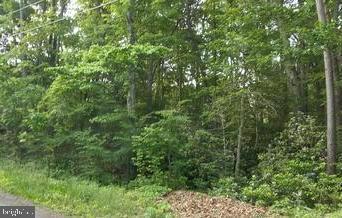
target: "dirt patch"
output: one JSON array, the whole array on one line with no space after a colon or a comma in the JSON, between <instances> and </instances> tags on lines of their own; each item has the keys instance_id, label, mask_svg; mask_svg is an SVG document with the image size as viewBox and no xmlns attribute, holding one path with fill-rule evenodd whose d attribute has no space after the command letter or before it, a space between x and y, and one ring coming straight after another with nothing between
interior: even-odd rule
<instances>
[{"instance_id":1,"label":"dirt patch","mask_svg":"<svg viewBox=\"0 0 342 218\"><path fill-rule=\"evenodd\" d=\"M264 216L267 212L265 208L255 206L228 198L220 197L212 197L205 194L187 191L174 191L165 196L166 201L170 204L174 213L180 217L213 218L220 218L243 217L260 217Z\"/></svg>"}]
</instances>

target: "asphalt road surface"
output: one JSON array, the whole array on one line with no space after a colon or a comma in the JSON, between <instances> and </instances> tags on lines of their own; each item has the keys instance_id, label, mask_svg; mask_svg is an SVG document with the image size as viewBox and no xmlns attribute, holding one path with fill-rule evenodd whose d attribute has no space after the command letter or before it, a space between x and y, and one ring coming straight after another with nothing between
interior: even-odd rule
<instances>
[{"instance_id":1,"label":"asphalt road surface","mask_svg":"<svg viewBox=\"0 0 342 218\"><path fill-rule=\"evenodd\" d=\"M36 206L35 209L35 217L38 218L63 218L66 216L63 216L50 210L50 209L39 206L29 201L22 199L24 198L19 197L3 192L0 189L0 206Z\"/></svg>"}]
</instances>

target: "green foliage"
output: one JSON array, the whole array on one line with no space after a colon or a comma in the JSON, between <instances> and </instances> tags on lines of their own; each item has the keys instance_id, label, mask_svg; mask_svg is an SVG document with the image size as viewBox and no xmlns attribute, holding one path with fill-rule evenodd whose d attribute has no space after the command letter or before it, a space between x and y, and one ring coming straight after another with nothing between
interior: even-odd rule
<instances>
[{"instance_id":1,"label":"green foliage","mask_svg":"<svg viewBox=\"0 0 342 218\"><path fill-rule=\"evenodd\" d=\"M139 176L152 176L165 177L167 182L168 176L163 173L164 171L169 173L170 179L174 178L177 173L176 168L178 163L183 160L183 155L181 151L185 148L188 141L189 128L188 130L189 121L187 117L175 114L171 111L157 113L161 116L161 120L146 127L143 130L139 136L134 137L133 146L135 157L133 159L137 167Z\"/></svg>"},{"instance_id":2,"label":"green foliage","mask_svg":"<svg viewBox=\"0 0 342 218\"><path fill-rule=\"evenodd\" d=\"M275 141L271 144L268 152L260 156L260 163L258 169L258 174L249 181L249 185L243 189L243 195L249 200L265 205L272 205L276 209L280 209L284 212L290 208L301 207L318 208L324 211L330 211L337 207L341 204L342 190L340 185L342 181L340 175L328 175L324 173L325 169L324 156L324 135L312 117L299 114L290 120L286 128Z\"/></svg>"},{"instance_id":3,"label":"green foliage","mask_svg":"<svg viewBox=\"0 0 342 218\"><path fill-rule=\"evenodd\" d=\"M217 181L213 186L210 192L210 194L220 196L225 196L231 198L235 198L239 199L241 196L241 184L238 184L233 177L226 177L226 178L222 178Z\"/></svg>"},{"instance_id":4,"label":"green foliage","mask_svg":"<svg viewBox=\"0 0 342 218\"><path fill-rule=\"evenodd\" d=\"M243 189L243 195L248 199L255 202L255 203L263 205L269 205L271 204L277 199L276 194L267 184L263 184L257 187L250 187L250 186Z\"/></svg>"},{"instance_id":5,"label":"green foliage","mask_svg":"<svg viewBox=\"0 0 342 218\"><path fill-rule=\"evenodd\" d=\"M37 84L33 83L34 79L33 77L24 79L22 78L12 77L11 78L9 74L5 73L0 77L0 85L2 88L0 95L0 128L4 136L0 138L0 143L9 143L7 147L1 147L2 151L13 157L19 159L23 158L28 149L23 142L19 141L17 137L20 133L20 132L25 130L25 125L24 120L28 117L30 113L37 103L44 92L44 88Z\"/></svg>"},{"instance_id":6,"label":"green foliage","mask_svg":"<svg viewBox=\"0 0 342 218\"><path fill-rule=\"evenodd\" d=\"M160 116L160 120L144 128L140 135L134 137L133 148L135 154L134 161L138 171L138 176L143 176L150 177L154 180L158 181L163 184L167 184L170 187L178 187L187 186L199 188L205 188L209 186L211 181L215 180L218 176L219 169L215 160L215 152L211 151L211 140L212 136L208 133L202 130L194 132L190 129L190 122L188 117L178 114L174 111L163 111L155 114Z\"/></svg>"}]
</instances>

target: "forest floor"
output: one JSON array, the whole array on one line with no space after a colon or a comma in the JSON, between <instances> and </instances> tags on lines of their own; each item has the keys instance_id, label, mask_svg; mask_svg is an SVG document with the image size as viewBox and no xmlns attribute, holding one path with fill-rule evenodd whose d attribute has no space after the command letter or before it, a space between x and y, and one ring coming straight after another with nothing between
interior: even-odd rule
<instances>
[{"instance_id":1,"label":"forest floor","mask_svg":"<svg viewBox=\"0 0 342 218\"><path fill-rule=\"evenodd\" d=\"M219 197L214 197L204 194L195 192L187 191L175 191L166 195L165 199L171 206L172 210L174 214L180 217L212 218L216 218L247 217L262 217L266 216L267 212L266 208L258 207L239 201L233 200L229 198Z\"/></svg>"}]
</instances>

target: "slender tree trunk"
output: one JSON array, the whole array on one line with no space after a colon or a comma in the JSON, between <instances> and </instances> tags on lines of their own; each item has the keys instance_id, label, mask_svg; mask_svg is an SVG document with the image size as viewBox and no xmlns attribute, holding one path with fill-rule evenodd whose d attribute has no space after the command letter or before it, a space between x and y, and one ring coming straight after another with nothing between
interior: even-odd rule
<instances>
[{"instance_id":1,"label":"slender tree trunk","mask_svg":"<svg viewBox=\"0 0 342 218\"><path fill-rule=\"evenodd\" d=\"M308 105L308 93L307 76L307 72L306 67L307 67L306 63L301 61L302 60L297 60L297 72L298 80L297 84L298 102L298 111L300 111L306 114L308 111L309 110ZM299 37L299 48L301 49L305 49L305 42L301 39ZM302 0L298 0L298 4L300 7L303 6L304 1Z\"/></svg>"},{"instance_id":2,"label":"slender tree trunk","mask_svg":"<svg viewBox=\"0 0 342 218\"><path fill-rule=\"evenodd\" d=\"M336 118L337 132L337 143L338 141L337 148L337 153L338 153L342 152L342 107L342 88L341 86L337 86L336 89L336 96L335 96L337 103L336 101L337 107L336 112L337 120ZM334 59L335 73L337 80L334 80L338 82L338 84L339 84L341 80L342 66L342 58L341 54L337 53L336 52Z\"/></svg>"},{"instance_id":3,"label":"slender tree trunk","mask_svg":"<svg viewBox=\"0 0 342 218\"><path fill-rule=\"evenodd\" d=\"M24 10L20 10L19 14L20 12L20 21L23 21L24 17L23 14L24 16ZM21 0L19 1L19 5L20 9L24 7L24 2L25 1Z\"/></svg>"},{"instance_id":4,"label":"slender tree trunk","mask_svg":"<svg viewBox=\"0 0 342 218\"><path fill-rule=\"evenodd\" d=\"M156 65L153 61L151 61L150 68L147 73L147 113L151 113L153 110L153 85L155 73L157 69L159 61Z\"/></svg>"},{"instance_id":5,"label":"slender tree trunk","mask_svg":"<svg viewBox=\"0 0 342 218\"><path fill-rule=\"evenodd\" d=\"M325 73L326 86L327 104L327 174L335 174L336 170L336 149L337 145L336 140L336 113L335 96L334 79L332 55L329 48L325 48L323 53L324 57ZM316 4L318 17L320 23L324 25L327 24L327 18L325 9L325 5L323 0L316 0Z\"/></svg>"},{"instance_id":6,"label":"slender tree trunk","mask_svg":"<svg viewBox=\"0 0 342 218\"><path fill-rule=\"evenodd\" d=\"M51 48L49 52L50 53L50 57L49 61L51 66L56 66L58 63L58 59L59 59L58 55L59 49L59 38L57 33L51 33L49 37L50 38L49 40ZM60 1L61 12L58 14L57 15L58 7L58 2L57 0L53 0L51 6L54 13L58 18L62 18L64 15L65 8L66 6L64 2L62 1Z\"/></svg>"},{"instance_id":7,"label":"slender tree trunk","mask_svg":"<svg viewBox=\"0 0 342 218\"><path fill-rule=\"evenodd\" d=\"M238 142L236 156L235 173L235 178L238 178L239 176L240 167L241 157L242 140L243 136L244 120L244 104L243 104L244 99L245 98L241 97L240 108L240 124L238 134Z\"/></svg>"},{"instance_id":8,"label":"slender tree trunk","mask_svg":"<svg viewBox=\"0 0 342 218\"><path fill-rule=\"evenodd\" d=\"M127 97L127 109L130 114L134 114L135 110L136 92L135 80L135 76L134 67L130 65L128 74L129 84L129 89ZM127 12L127 24L129 36L129 44L134 45L136 41L136 34L134 28L134 12L135 0L130 0L129 3L129 8Z\"/></svg>"},{"instance_id":9,"label":"slender tree trunk","mask_svg":"<svg viewBox=\"0 0 342 218\"><path fill-rule=\"evenodd\" d=\"M334 78L332 74L332 70L331 53L327 50L324 51L324 56L326 80L327 103L327 173L332 174L334 174L336 170L336 150L337 146L336 135L336 128L335 95L334 82Z\"/></svg>"},{"instance_id":10,"label":"slender tree trunk","mask_svg":"<svg viewBox=\"0 0 342 218\"><path fill-rule=\"evenodd\" d=\"M178 89L178 101L182 101L183 99L183 91L184 77L183 79L184 75L184 71L183 67L179 66L177 68L177 72L178 76L177 74L178 79L177 77Z\"/></svg>"},{"instance_id":11,"label":"slender tree trunk","mask_svg":"<svg viewBox=\"0 0 342 218\"><path fill-rule=\"evenodd\" d=\"M258 115L256 111L255 113L255 145L254 143L255 148L257 148L259 141L259 135L258 120Z\"/></svg>"},{"instance_id":12,"label":"slender tree trunk","mask_svg":"<svg viewBox=\"0 0 342 218\"><path fill-rule=\"evenodd\" d=\"M342 88L340 85L336 85L335 88L336 108L336 115L337 135L337 153L342 152L342 113L341 115L342 109ZM336 84L340 84L341 79L342 67L342 60L341 51L333 54L334 77L335 83ZM339 18L340 12L340 8L342 5L342 0L337 0L332 15L334 21L337 22Z\"/></svg>"},{"instance_id":13,"label":"slender tree trunk","mask_svg":"<svg viewBox=\"0 0 342 218\"><path fill-rule=\"evenodd\" d=\"M153 110L153 80L152 69L150 69L147 76L147 113L151 113Z\"/></svg>"},{"instance_id":14,"label":"slender tree trunk","mask_svg":"<svg viewBox=\"0 0 342 218\"><path fill-rule=\"evenodd\" d=\"M222 136L223 143L223 147L224 163L224 174L226 177L227 173L227 160L226 162L227 158L227 143L225 129L225 121L224 116L222 113L220 116L221 120Z\"/></svg>"},{"instance_id":15,"label":"slender tree trunk","mask_svg":"<svg viewBox=\"0 0 342 218\"><path fill-rule=\"evenodd\" d=\"M24 24L25 18L25 9L19 11L20 21L19 27L22 28ZM27 1L25 0L20 0L19 3L19 5L20 9L26 6L27 5ZM25 61L27 59L27 55L23 54L21 54L19 59L22 61ZM22 33L20 33L19 36L19 44L21 44L25 35ZM21 70L21 74L23 77L27 76L27 74L28 72L24 69Z\"/></svg>"},{"instance_id":16,"label":"slender tree trunk","mask_svg":"<svg viewBox=\"0 0 342 218\"><path fill-rule=\"evenodd\" d=\"M157 72L156 77L156 92L155 96L156 100L155 102L155 106L157 110L161 110L164 109L164 73L165 69L164 65L164 61L162 61L160 65L160 67L159 71L155 71Z\"/></svg>"},{"instance_id":17,"label":"slender tree trunk","mask_svg":"<svg viewBox=\"0 0 342 218\"><path fill-rule=\"evenodd\" d=\"M298 82L297 90L298 96L298 111L300 111L306 114L308 111L308 93L307 80L306 65L303 63L296 63L298 64L297 68Z\"/></svg>"},{"instance_id":18,"label":"slender tree trunk","mask_svg":"<svg viewBox=\"0 0 342 218\"><path fill-rule=\"evenodd\" d=\"M300 66L299 61L295 62L295 60L292 60L287 57L284 51L283 64L284 71L287 77L288 101L290 105L288 109L293 112L301 111L305 113L307 112L307 97L306 72L304 71L304 67ZM281 17L278 23L280 36L284 50L290 49L290 42L289 38L291 35L290 33L289 35L284 27L285 26ZM283 5L287 2L284 0L280 0L278 3L280 7L286 7ZM301 4L302 2L298 0L298 3Z\"/></svg>"},{"instance_id":19,"label":"slender tree trunk","mask_svg":"<svg viewBox=\"0 0 342 218\"><path fill-rule=\"evenodd\" d=\"M335 100L336 126L336 133L337 147L337 151L339 146L341 144L341 140L339 132L341 125L341 87L338 86L340 79L338 64L337 55L332 53L332 59L333 73L335 89Z\"/></svg>"},{"instance_id":20,"label":"slender tree trunk","mask_svg":"<svg viewBox=\"0 0 342 218\"><path fill-rule=\"evenodd\" d=\"M295 73L293 65L289 59L285 54L285 51L284 54L282 58L282 67L287 78L287 96L289 107L288 105L288 110L292 112L292 111L296 111L298 108L298 97L297 92L298 88L296 73ZM280 37L282 41L283 50L289 49L290 46L289 37L284 27L284 25L282 19L280 18L278 22ZM284 0L280 0L278 3L281 8L284 4Z\"/></svg>"}]
</instances>

